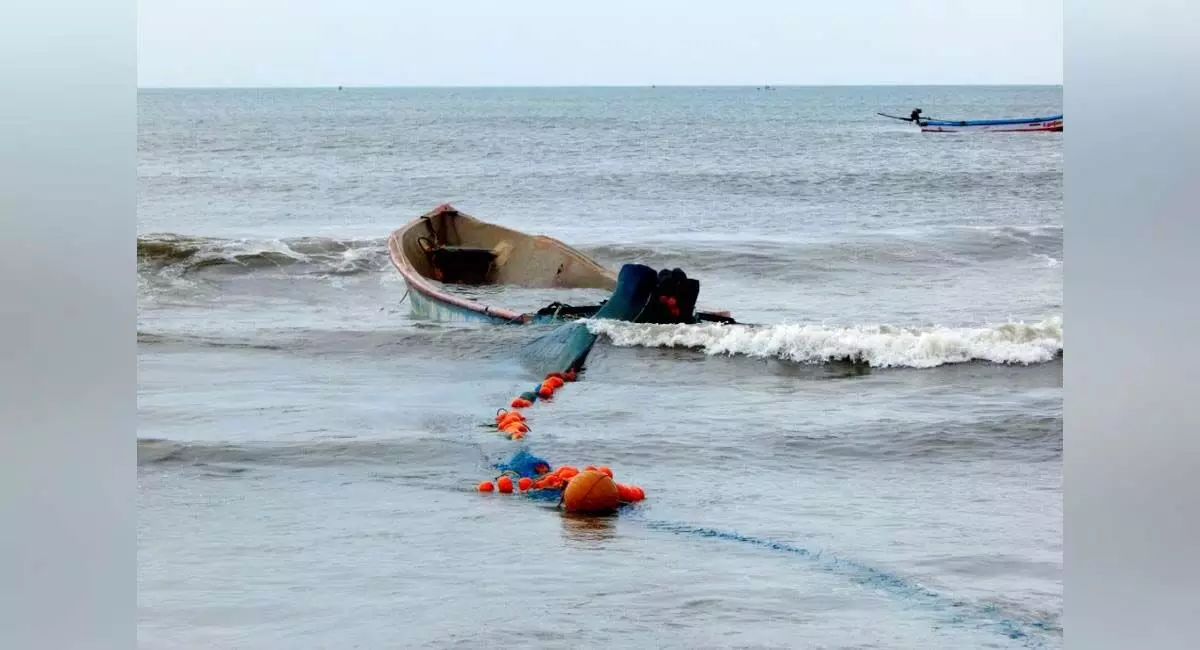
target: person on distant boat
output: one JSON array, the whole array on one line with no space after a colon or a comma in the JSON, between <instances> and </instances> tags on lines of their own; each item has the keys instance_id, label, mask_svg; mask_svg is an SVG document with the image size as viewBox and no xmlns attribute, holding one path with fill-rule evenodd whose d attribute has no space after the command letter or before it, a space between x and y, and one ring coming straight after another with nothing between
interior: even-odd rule
<instances>
[{"instance_id":1,"label":"person on distant boat","mask_svg":"<svg viewBox=\"0 0 1200 650\"><path fill-rule=\"evenodd\" d=\"M909 120L913 122L917 122L920 120L922 109L916 107L910 114Z\"/></svg>"}]
</instances>

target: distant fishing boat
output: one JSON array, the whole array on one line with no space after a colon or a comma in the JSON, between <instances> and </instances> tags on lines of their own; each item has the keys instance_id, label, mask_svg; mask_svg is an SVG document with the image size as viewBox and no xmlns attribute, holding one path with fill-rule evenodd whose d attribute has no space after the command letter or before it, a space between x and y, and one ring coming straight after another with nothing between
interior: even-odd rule
<instances>
[{"instance_id":1,"label":"distant fishing boat","mask_svg":"<svg viewBox=\"0 0 1200 650\"><path fill-rule=\"evenodd\" d=\"M907 117L878 113L878 115L888 118L917 124L922 132L1063 132L1063 114L1040 117L1031 117L983 120L945 120L928 118L921 115L922 110L918 108L913 110Z\"/></svg>"}]
</instances>

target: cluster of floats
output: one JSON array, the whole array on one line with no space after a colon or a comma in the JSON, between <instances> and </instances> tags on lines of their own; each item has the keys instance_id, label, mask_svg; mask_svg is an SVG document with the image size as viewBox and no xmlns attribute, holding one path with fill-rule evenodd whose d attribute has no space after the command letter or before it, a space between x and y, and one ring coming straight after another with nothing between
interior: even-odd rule
<instances>
[{"instance_id":1,"label":"cluster of floats","mask_svg":"<svg viewBox=\"0 0 1200 650\"><path fill-rule=\"evenodd\" d=\"M389 257L407 284L410 308L416 316L435 320L474 321L516 325L553 324L557 327L533 337L521 348L522 364L544 379L499 410L490 426L498 433L522 446L508 461L493 466L498 473L475 487L481 493L518 494L554 502L566 512L588 515L610 514L646 498L641 486L616 482L613 471L605 465L554 465L523 447L531 428L526 411L538 404L552 401L558 390L577 381L597 337L580 319L593 318L657 324L736 323L728 311L697 309L700 283L679 268L657 270L641 264L626 264L615 273L557 239L524 233L479 220L445 203L390 234L388 241ZM557 301L530 313L465 297L454 287L463 286L509 286L550 289L597 289L610 292L607 299L592 305L569 305Z\"/></svg>"}]
</instances>

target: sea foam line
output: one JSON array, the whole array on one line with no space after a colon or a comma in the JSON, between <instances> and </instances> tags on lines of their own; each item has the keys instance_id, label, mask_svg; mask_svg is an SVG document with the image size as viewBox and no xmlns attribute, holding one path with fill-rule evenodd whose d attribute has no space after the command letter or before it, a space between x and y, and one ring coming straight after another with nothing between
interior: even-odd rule
<instances>
[{"instance_id":1,"label":"sea foam line","mask_svg":"<svg viewBox=\"0 0 1200 650\"><path fill-rule=\"evenodd\" d=\"M795 362L815 364L847 360L882 368L889 367L927 368L973 361L1027 365L1049 362L1063 353L1062 317L1054 317L1035 324L1013 323L977 328L951 328L945 327L905 328L882 325L837 327L794 324L763 326L714 324L679 325L639 324L614 321L590 320L588 326L592 332L606 337L615 345L622 347L678 347L698 349L710 355L741 355L764 358L773 357Z\"/></svg>"}]
</instances>

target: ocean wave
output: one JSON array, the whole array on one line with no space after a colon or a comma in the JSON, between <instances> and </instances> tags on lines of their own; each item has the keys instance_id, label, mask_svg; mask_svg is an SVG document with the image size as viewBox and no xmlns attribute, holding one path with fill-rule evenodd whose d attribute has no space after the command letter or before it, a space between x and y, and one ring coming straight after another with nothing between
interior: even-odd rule
<instances>
[{"instance_id":1,"label":"ocean wave","mask_svg":"<svg viewBox=\"0 0 1200 650\"><path fill-rule=\"evenodd\" d=\"M513 357L513 348L531 334L522 328L489 328L477 323L419 323L375 329L304 328L256 328L251 331L178 332L137 330L137 344L160 351L204 349L234 349L278 352L302 356L365 355L382 358L393 356L408 357L415 353L429 359L500 359Z\"/></svg>"},{"instance_id":2,"label":"ocean wave","mask_svg":"<svg viewBox=\"0 0 1200 650\"><path fill-rule=\"evenodd\" d=\"M899 201L928 202L930 197L970 197L987 200L1016 196L1052 199L1062 197L1063 179L1061 168L1023 169L995 172L976 170L949 171L931 174L923 170L893 170L874 168L868 171L829 169L800 170L750 169L695 170L665 169L660 166L644 170L593 172L580 177L576 172L578 190L599 197L617 195L673 199L700 196L747 197L757 200L766 197L786 199L800 203L817 202L828 197L864 196ZM530 182L542 186L554 184L566 171L528 171L523 176Z\"/></svg>"},{"instance_id":3,"label":"ocean wave","mask_svg":"<svg viewBox=\"0 0 1200 650\"><path fill-rule=\"evenodd\" d=\"M917 459L942 458L977 458L984 454L991 459L1005 458L1035 462L1060 460L1062 452L1062 413L1022 413L963 415L948 412L947 416L935 422L929 422L882 419L839 430L785 432L768 443L779 453L786 456L819 454L842 457L904 462Z\"/></svg>"},{"instance_id":4,"label":"ocean wave","mask_svg":"<svg viewBox=\"0 0 1200 650\"><path fill-rule=\"evenodd\" d=\"M1063 227L1059 225L1039 225L1017 226L1009 225L1007 226L973 226L955 229L975 234L972 243L981 246L1025 252L1039 258L1052 257L1061 257L1063 250Z\"/></svg>"},{"instance_id":5,"label":"ocean wave","mask_svg":"<svg viewBox=\"0 0 1200 650\"><path fill-rule=\"evenodd\" d=\"M139 236L137 242L139 270L157 272L168 270L183 273L193 273L207 270L223 272L251 272L263 270L281 270L291 274L318 275L351 275L381 270L389 264L385 239L356 240L321 237L306 237L266 240L229 239L198 237L167 233Z\"/></svg>"},{"instance_id":6,"label":"ocean wave","mask_svg":"<svg viewBox=\"0 0 1200 650\"><path fill-rule=\"evenodd\" d=\"M322 438L292 442L188 442L157 438L138 438L138 466L169 465L184 465L218 469L226 472L244 470L254 466L319 467L354 465L376 465L399 468L398 461L411 461L404 464L420 473L431 472L427 465L444 465L468 459L483 458L481 450L474 446L442 438L417 438L398 440L371 440L328 434Z\"/></svg>"},{"instance_id":7,"label":"ocean wave","mask_svg":"<svg viewBox=\"0 0 1200 650\"><path fill-rule=\"evenodd\" d=\"M251 349L268 350L281 350L285 348L282 344L247 338L234 337L210 336L195 334L171 334L150 332L139 330L136 339L138 344L150 346L166 346L175 345L183 347L205 347Z\"/></svg>"},{"instance_id":8,"label":"ocean wave","mask_svg":"<svg viewBox=\"0 0 1200 650\"><path fill-rule=\"evenodd\" d=\"M610 243L578 247L585 253L615 268L624 263L640 263L660 267L680 267L690 272L731 272L794 279L828 272L859 271L871 268L944 269L948 267L968 267L980 262L1027 257L1035 258L1041 266L1058 266L1062 256L1062 226L972 226L934 229L924 233L878 233L841 240L805 242L759 241L714 243L674 242ZM232 274L271 272L295 275L339 276L378 272L389 267L386 239L343 239L327 237L305 237L254 240L213 238L165 233L139 236L137 242L139 270L145 273L164 273L173 277L204 272Z\"/></svg>"},{"instance_id":9,"label":"ocean wave","mask_svg":"<svg viewBox=\"0 0 1200 650\"><path fill-rule=\"evenodd\" d=\"M967 268L981 263L1027 259L1044 266L1054 267L1063 254L1062 228L1058 226L985 226L973 227L931 228L924 232L906 233L874 233L830 241L735 241L710 244L693 242L605 244L579 247L583 252L613 266L633 261L658 267L680 267L689 272L729 272L792 279L833 272L860 272L871 269L885 269L890 273L901 267L912 273L924 269L940 272L948 268Z\"/></svg>"},{"instance_id":10,"label":"ocean wave","mask_svg":"<svg viewBox=\"0 0 1200 650\"><path fill-rule=\"evenodd\" d=\"M908 328L880 325L837 327L797 324L765 326L708 324L694 325L635 324L615 321L587 321L590 330L609 339L614 345L622 347L681 347L701 350L710 355L739 355L755 357L773 357L798 363L815 364L845 361L881 368L930 368L944 365L978 361L1000 364L1031 365L1052 361L1063 354L1062 322L1059 316L1035 324L1013 323L974 328L929 327L925 328Z\"/></svg>"}]
</instances>

